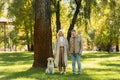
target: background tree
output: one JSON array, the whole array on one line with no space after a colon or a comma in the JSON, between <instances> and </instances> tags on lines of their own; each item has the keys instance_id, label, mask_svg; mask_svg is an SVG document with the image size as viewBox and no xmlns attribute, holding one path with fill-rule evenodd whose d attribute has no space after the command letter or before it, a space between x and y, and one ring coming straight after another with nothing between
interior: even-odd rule
<instances>
[{"instance_id":1,"label":"background tree","mask_svg":"<svg viewBox=\"0 0 120 80\"><path fill-rule=\"evenodd\" d=\"M11 2L8 2L9 6L8 11L9 9L8 13L9 11L9 18L13 19L13 25L15 26L15 30L19 33L17 34L15 35L18 36L19 36L18 42L19 40L21 46L22 45L27 45L28 51L33 51L33 30L34 18L33 7L32 3L33 5L33 0L15 0Z\"/></svg>"},{"instance_id":2,"label":"background tree","mask_svg":"<svg viewBox=\"0 0 120 80\"><path fill-rule=\"evenodd\" d=\"M52 0L52 3L54 7L54 9L56 16L56 34L61 28L61 23L60 20L61 22L60 17L60 9L61 11L60 6L60 1L62 0Z\"/></svg>"},{"instance_id":3,"label":"background tree","mask_svg":"<svg viewBox=\"0 0 120 80\"><path fill-rule=\"evenodd\" d=\"M98 19L99 24L101 24L100 26L98 25L99 26L96 33L97 33L95 40L95 42L94 40L96 46L97 46L102 50L104 50L110 52L112 46L116 46L118 46L118 47L116 47L117 49L117 52L119 48L118 48L120 46L117 45L119 45L119 39L118 41L119 37L118 35L119 33L119 28L120 30L119 24L117 24L119 20L117 19L119 15L116 13L118 13L117 10L119 6L118 7L118 3L119 5L118 0L109 0L111 1L106 0L104 1L102 3L102 1L98 3L99 7L100 7L100 11L98 16L99 20ZM104 45L104 49L103 47ZM96 44L97 43L99 44Z\"/></svg>"},{"instance_id":4,"label":"background tree","mask_svg":"<svg viewBox=\"0 0 120 80\"><path fill-rule=\"evenodd\" d=\"M119 38L120 34L119 36L120 33L119 29L120 31L120 13L119 15L120 11L120 6L119 6L120 4L119 0L114 1L116 0L111 0L111 6L110 4L111 10L113 10L114 23L113 24L114 28L114 32L115 36L114 34L115 38L114 36L115 40L115 44L117 53L119 50ZM115 7L112 7L113 6Z\"/></svg>"},{"instance_id":5,"label":"background tree","mask_svg":"<svg viewBox=\"0 0 120 80\"><path fill-rule=\"evenodd\" d=\"M51 9L50 0L35 0L35 19L34 34L34 60L33 67L46 67L47 62L47 58L51 56L52 56L52 36L51 32L52 34L51 29Z\"/></svg>"},{"instance_id":6,"label":"background tree","mask_svg":"<svg viewBox=\"0 0 120 80\"><path fill-rule=\"evenodd\" d=\"M4 7L4 3L3 0L0 0L0 17L1 15Z\"/></svg>"},{"instance_id":7,"label":"background tree","mask_svg":"<svg viewBox=\"0 0 120 80\"><path fill-rule=\"evenodd\" d=\"M67 38L69 42L69 40L71 35L71 31L74 27L77 17L81 7L81 1L83 0L75 0L76 6L76 10L75 11L72 19L67 33Z\"/></svg>"}]
</instances>

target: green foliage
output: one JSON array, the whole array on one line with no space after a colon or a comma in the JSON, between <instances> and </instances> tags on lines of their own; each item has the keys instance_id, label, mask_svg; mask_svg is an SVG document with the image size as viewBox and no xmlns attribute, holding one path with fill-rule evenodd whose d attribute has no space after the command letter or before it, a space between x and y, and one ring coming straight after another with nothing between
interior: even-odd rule
<instances>
[{"instance_id":1,"label":"green foliage","mask_svg":"<svg viewBox=\"0 0 120 80\"><path fill-rule=\"evenodd\" d=\"M3 0L0 0L0 16L1 16L4 8L4 4L5 4Z\"/></svg>"},{"instance_id":2,"label":"green foliage","mask_svg":"<svg viewBox=\"0 0 120 80\"><path fill-rule=\"evenodd\" d=\"M99 48L103 48L103 50L107 50L109 44L110 46L119 44L117 41L119 37L120 27L119 21L120 13L119 15L120 4L119 0L82 0L82 3L79 14L76 21L75 26L74 28L77 29L78 33L78 34L82 34L84 38L88 40L90 43L86 43L91 45L91 49L94 46L98 46ZM65 31L65 35L69 28L69 25L72 24L71 21L73 17L74 13L74 12L76 9L76 5L75 0L71 0L67 2L69 3L62 3L60 16L61 24L63 25L62 29ZM54 17L53 15L54 18L51 19L53 20L52 25L54 26L53 33L54 35L55 31L55 16L53 12ZM112 25L111 23L112 21ZM54 9L53 10L54 12Z\"/></svg>"},{"instance_id":3,"label":"green foliage","mask_svg":"<svg viewBox=\"0 0 120 80\"><path fill-rule=\"evenodd\" d=\"M96 32L96 36L94 42L97 47L103 50L108 50L112 47L111 46L115 45L119 45L119 43L116 43L117 39L119 38L119 34L120 24L117 23L119 23L119 19L118 21L120 15L118 13L120 12L116 9L118 9L118 7L120 7L117 1L111 0L110 1L110 2L105 3L108 5L104 5L107 7L101 7L105 9L103 11L101 8L101 12L99 14L103 16L104 17L100 19L97 21L101 22L101 25L96 25L99 26Z\"/></svg>"},{"instance_id":4,"label":"green foliage","mask_svg":"<svg viewBox=\"0 0 120 80\"><path fill-rule=\"evenodd\" d=\"M9 9L9 17L13 19L14 21L13 23L15 27L15 31L17 32L16 36L19 36L19 40L18 38L14 38L14 39L18 39L19 43L25 45L33 45L33 29L34 19L33 4L33 0L13 0L15 1L11 2L8 11ZM15 42L17 41L15 40L14 40Z\"/></svg>"}]
</instances>

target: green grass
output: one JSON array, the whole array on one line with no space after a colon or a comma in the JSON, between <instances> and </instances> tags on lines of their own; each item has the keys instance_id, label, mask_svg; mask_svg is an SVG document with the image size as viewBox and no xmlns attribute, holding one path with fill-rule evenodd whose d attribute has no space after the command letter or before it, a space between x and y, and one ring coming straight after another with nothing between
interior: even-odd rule
<instances>
[{"instance_id":1,"label":"green grass","mask_svg":"<svg viewBox=\"0 0 120 80\"><path fill-rule=\"evenodd\" d=\"M91 53L83 54L82 57L82 70L83 70L82 74L78 75L76 75L72 74L71 67L71 61L69 56L69 58L67 70L67 74L65 75L60 75L57 68L56 70L55 68L55 74L45 74L45 69L43 68L32 68L33 58L33 53L31 52L22 52L18 53L0 53L0 80L120 80L120 53L109 53L111 54L105 53Z\"/></svg>"}]
</instances>

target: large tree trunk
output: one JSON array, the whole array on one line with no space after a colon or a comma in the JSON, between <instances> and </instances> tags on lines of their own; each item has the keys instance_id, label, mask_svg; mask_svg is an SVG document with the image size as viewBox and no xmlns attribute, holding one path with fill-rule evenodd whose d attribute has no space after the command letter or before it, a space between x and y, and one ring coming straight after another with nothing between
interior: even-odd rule
<instances>
[{"instance_id":1,"label":"large tree trunk","mask_svg":"<svg viewBox=\"0 0 120 80\"><path fill-rule=\"evenodd\" d=\"M78 14L81 6L81 1L83 0L75 0L76 4L76 9L74 14L69 28L67 34L67 36L68 42L71 36L71 31L74 27L77 17Z\"/></svg>"},{"instance_id":2,"label":"large tree trunk","mask_svg":"<svg viewBox=\"0 0 120 80\"><path fill-rule=\"evenodd\" d=\"M35 19L34 34L34 60L33 67L46 67L47 63L47 58L51 56L52 56L52 39L51 24L51 11L50 0L35 0Z\"/></svg>"}]
</instances>

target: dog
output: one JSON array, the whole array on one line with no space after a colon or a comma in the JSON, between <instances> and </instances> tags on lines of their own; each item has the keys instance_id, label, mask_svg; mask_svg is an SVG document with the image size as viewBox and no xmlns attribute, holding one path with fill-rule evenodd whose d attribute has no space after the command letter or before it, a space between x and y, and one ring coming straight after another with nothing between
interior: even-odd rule
<instances>
[{"instance_id":1,"label":"dog","mask_svg":"<svg viewBox=\"0 0 120 80\"><path fill-rule=\"evenodd\" d=\"M49 74L54 74L54 59L51 57L47 58L48 63L47 61L47 66L46 73Z\"/></svg>"}]
</instances>

